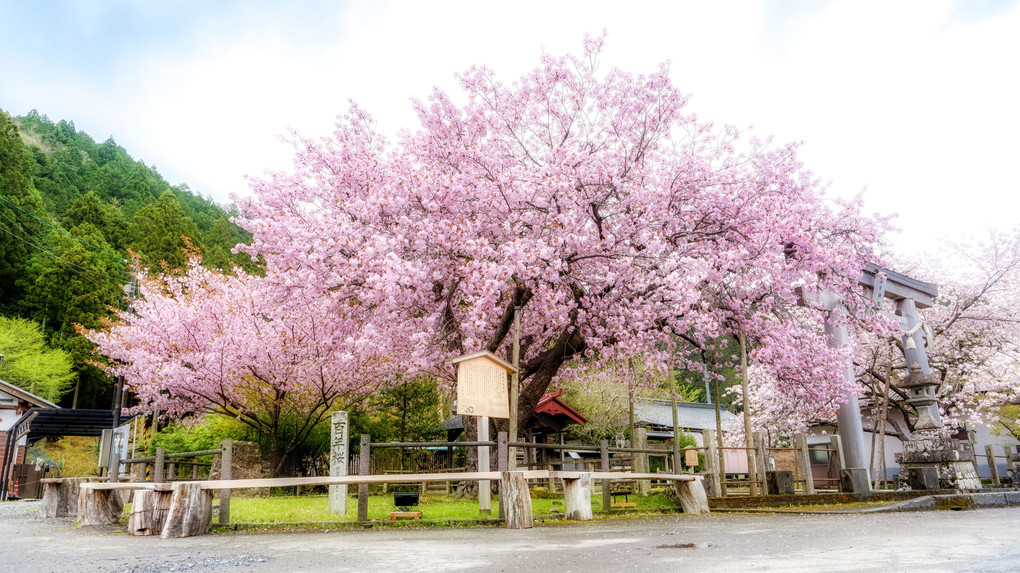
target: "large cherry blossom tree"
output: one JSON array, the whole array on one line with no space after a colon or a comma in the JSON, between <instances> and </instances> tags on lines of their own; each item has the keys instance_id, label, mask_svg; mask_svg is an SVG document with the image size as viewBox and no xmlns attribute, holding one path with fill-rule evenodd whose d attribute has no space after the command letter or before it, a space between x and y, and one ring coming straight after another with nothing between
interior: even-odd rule
<instances>
[{"instance_id":1,"label":"large cherry blossom tree","mask_svg":"<svg viewBox=\"0 0 1020 573\"><path fill-rule=\"evenodd\" d=\"M333 136L319 141L297 137L294 170L253 181L254 196L238 201L244 217L238 222L255 236L249 252L265 257L268 281L296 281L328 293L336 305L362 304L405 319L384 328L407 349L400 362L452 377L442 366L444 358L484 349L507 354L515 306L523 309L520 420L526 422L544 391L581 356L604 363L639 356L651 368L703 368L687 351L674 351L678 340L690 350L715 352L712 341L727 333L743 332L755 341L756 358L772 365L795 400L818 400L852 390L839 374L844 355L825 346L820 313L796 319L786 310L798 304L794 286L840 292L853 305L856 280L880 235L882 225L859 215L860 205L823 202L821 185L797 160L796 145L775 145L699 119L687 109L687 98L670 82L667 65L648 75L597 71L601 40L588 38L583 56L543 57L540 66L508 86L485 67L472 68L459 78L463 93L453 97L437 89L428 100L414 102L421 126L388 143L367 113L356 105L338 121Z\"/></svg>"},{"instance_id":2,"label":"large cherry blossom tree","mask_svg":"<svg viewBox=\"0 0 1020 573\"><path fill-rule=\"evenodd\" d=\"M430 373L452 383L445 359L482 349L508 355L515 308L522 308L520 420L524 424L551 383L591 368L609 369L637 360L658 380L679 368L713 373L733 353L720 343L738 334L749 340L753 361L767 367L792 406L802 410L859 389L840 375L849 352L826 346L820 309L799 307L799 292L833 291L852 309L858 306L856 280L881 237L883 223L860 215L860 203L824 201L822 185L798 162L796 145L778 145L697 118L663 66L646 76L597 69L602 40L587 38L583 56L543 57L540 66L509 85L481 66L460 75L461 95L435 91L427 100L413 102L421 125L388 142L365 110L353 104L327 139L298 138L293 169L252 181L253 196L239 199L239 224L252 233L253 243L238 248L265 261L265 277L215 274L192 265L185 275L150 279L136 313L93 338L150 405L178 413L206 409L253 419L259 411L293 407L316 419L342 396L357 397L400 374Z\"/></svg>"}]
</instances>

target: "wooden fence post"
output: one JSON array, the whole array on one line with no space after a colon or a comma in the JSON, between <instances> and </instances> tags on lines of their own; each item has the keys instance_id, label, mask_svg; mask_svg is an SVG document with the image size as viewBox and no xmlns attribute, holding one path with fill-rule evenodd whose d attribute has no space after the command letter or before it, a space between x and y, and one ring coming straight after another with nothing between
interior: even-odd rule
<instances>
[{"instance_id":1,"label":"wooden fence post","mask_svg":"<svg viewBox=\"0 0 1020 573\"><path fill-rule=\"evenodd\" d=\"M1010 446L1002 446L1004 452L1006 456L1007 462L1007 470L1011 472L1016 464L1011 460L1011 453ZM1016 451L1020 452L1020 446L1018 446Z\"/></svg>"},{"instance_id":2,"label":"wooden fence post","mask_svg":"<svg viewBox=\"0 0 1020 573\"><path fill-rule=\"evenodd\" d=\"M721 496L721 489L720 476L717 471L718 461L716 443L715 431L706 429L702 431L703 441L706 447L705 456L705 466L703 472L705 476L707 495L712 497Z\"/></svg>"},{"instance_id":3,"label":"wooden fence post","mask_svg":"<svg viewBox=\"0 0 1020 573\"><path fill-rule=\"evenodd\" d=\"M601 482L603 511L608 514L611 510L612 501L611 494L611 484L610 480L603 479ZM601 471L605 472L609 472L611 468L608 447L608 440L602 439L599 444L600 450L600 461Z\"/></svg>"},{"instance_id":4,"label":"wooden fence post","mask_svg":"<svg viewBox=\"0 0 1020 573\"><path fill-rule=\"evenodd\" d=\"M991 476L992 486L995 487L1000 487L1000 480L994 454L994 450L992 445L985 445L985 451Z\"/></svg>"},{"instance_id":5,"label":"wooden fence post","mask_svg":"<svg viewBox=\"0 0 1020 573\"><path fill-rule=\"evenodd\" d=\"M768 495L767 473L769 469L767 448L761 433L759 432L752 432L752 442L754 449L754 461L756 465L755 472L760 482L760 491L762 495Z\"/></svg>"},{"instance_id":6,"label":"wooden fence post","mask_svg":"<svg viewBox=\"0 0 1020 573\"><path fill-rule=\"evenodd\" d=\"M371 439L369 434L362 434L360 440L360 445L358 475L363 476L370 475L370 457ZM358 521L368 521L368 483L363 483L358 485Z\"/></svg>"},{"instance_id":7,"label":"wooden fence post","mask_svg":"<svg viewBox=\"0 0 1020 573\"><path fill-rule=\"evenodd\" d=\"M835 459L835 469L838 477L840 470L844 469L844 455L841 438L838 434L831 436L830 445L833 452L831 452Z\"/></svg>"},{"instance_id":8,"label":"wooden fence post","mask_svg":"<svg viewBox=\"0 0 1020 573\"><path fill-rule=\"evenodd\" d=\"M232 442L229 438L220 442L221 456L220 480L228 480L232 479ZM222 525L229 524L231 493L231 489L221 489L219 492L220 499L218 523Z\"/></svg>"},{"instance_id":9,"label":"wooden fence post","mask_svg":"<svg viewBox=\"0 0 1020 573\"><path fill-rule=\"evenodd\" d=\"M153 472L152 481L156 483L163 483L165 480L165 449L162 447L157 447Z\"/></svg>"},{"instance_id":10,"label":"wooden fence post","mask_svg":"<svg viewBox=\"0 0 1020 573\"><path fill-rule=\"evenodd\" d=\"M801 433L794 436L794 443L797 450L798 465L804 484L804 493L807 495L814 495L815 491L814 487L809 448L807 442L806 435Z\"/></svg>"},{"instance_id":11,"label":"wooden fence post","mask_svg":"<svg viewBox=\"0 0 1020 573\"><path fill-rule=\"evenodd\" d=\"M509 457L508 432L497 432L497 469L500 473L509 471ZM502 478L498 483L498 517L505 519L505 493L503 489L504 485Z\"/></svg>"}]
</instances>

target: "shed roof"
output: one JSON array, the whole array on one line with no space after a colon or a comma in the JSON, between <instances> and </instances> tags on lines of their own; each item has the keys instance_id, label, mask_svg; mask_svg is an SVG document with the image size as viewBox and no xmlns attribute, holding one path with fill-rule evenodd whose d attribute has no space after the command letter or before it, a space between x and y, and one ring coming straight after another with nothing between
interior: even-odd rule
<instances>
[{"instance_id":1,"label":"shed roof","mask_svg":"<svg viewBox=\"0 0 1020 573\"><path fill-rule=\"evenodd\" d=\"M681 429L699 431L707 429L716 429L714 404L683 402L677 402L678 424ZM638 398L634 407L635 423L645 425L657 426L669 428L673 427L672 401L665 400ZM737 416L723 409L720 414L721 421L724 425Z\"/></svg>"},{"instance_id":2,"label":"shed roof","mask_svg":"<svg viewBox=\"0 0 1020 573\"><path fill-rule=\"evenodd\" d=\"M35 407L50 408L60 408L56 404L35 395L19 387L7 382L0 380L0 392L4 393L26 402Z\"/></svg>"}]
</instances>

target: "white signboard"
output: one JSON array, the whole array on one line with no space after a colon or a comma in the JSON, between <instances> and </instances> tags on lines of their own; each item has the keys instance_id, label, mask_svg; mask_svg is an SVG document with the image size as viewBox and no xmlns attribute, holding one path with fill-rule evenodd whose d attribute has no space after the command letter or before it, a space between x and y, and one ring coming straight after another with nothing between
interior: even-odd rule
<instances>
[{"instance_id":1,"label":"white signboard","mask_svg":"<svg viewBox=\"0 0 1020 573\"><path fill-rule=\"evenodd\" d=\"M330 477L348 476L349 424L348 412L343 411L332 412L331 421ZM334 514L347 515L348 485L343 484L329 486L329 512Z\"/></svg>"},{"instance_id":2,"label":"white signboard","mask_svg":"<svg viewBox=\"0 0 1020 573\"><path fill-rule=\"evenodd\" d=\"M502 364L482 355L458 363L458 375L457 410L460 415L485 416L495 418L509 418L509 406L507 370Z\"/></svg>"}]
</instances>

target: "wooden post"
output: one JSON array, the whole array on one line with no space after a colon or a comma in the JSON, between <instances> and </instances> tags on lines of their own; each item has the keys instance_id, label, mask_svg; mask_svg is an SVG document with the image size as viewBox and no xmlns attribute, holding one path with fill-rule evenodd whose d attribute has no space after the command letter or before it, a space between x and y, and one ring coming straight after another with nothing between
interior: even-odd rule
<instances>
[{"instance_id":1,"label":"wooden post","mask_svg":"<svg viewBox=\"0 0 1020 573\"><path fill-rule=\"evenodd\" d=\"M805 434L796 434L794 437L794 443L797 450L799 466L800 472L804 481L804 493L808 495L814 495L815 492L811 467L810 454L806 436Z\"/></svg>"},{"instance_id":2,"label":"wooden post","mask_svg":"<svg viewBox=\"0 0 1020 573\"><path fill-rule=\"evenodd\" d=\"M370 475L370 435L366 434L362 434L360 440L359 464L358 469L359 475L364 476ZM368 520L368 484L363 484L358 485L358 521L364 522Z\"/></svg>"},{"instance_id":3,"label":"wooden post","mask_svg":"<svg viewBox=\"0 0 1020 573\"><path fill-rule=\"evenodd\" d=\"M1011 472L1016 464L1011 460L1011 453L1010 446L1001 446L1004 452L1007 460L1007 470ZM1018 446L1016 451L1020 452L1020 446Z\"/></svg>"},{"instance_id":4,"label":"wooden post","mask_svg":"<svg viewBox=\"0 0 1020 573\"><path fill-rule=\"evenodd\" d=\"M502 472L510 471L509 464L508 432L497 432L497 471ZM503 489L503 482L501 479L498 485L499 506L498 507L498 516L505 519L505 505L504 501L505 497Z\"/></svg>"},{"instance_id":5,"label":"wooden post","mask_svg":"<svg viewBox=\"0 0 1020 573\"><path fill-rule=\"evenodd\" d=\"M108 471L109 483L119 483L120 463L120 453L112 453L110 459L110 465Z\"/></svg>"},{"instance_id":6,"label":"wooden post","mask_svg":"<svg viewBox=\"0 0 1020 573\"><path fill-rule=\"evenodd\" d=\"M517 471L511 472L501 472L502 490L506 497L506 516L505 521L507 529L528 529L533 527L533 519L531 498L527 482L522 473Z\"/></svg>"},{"instance_id":7,"label":"wooden post","mask_svg":"<svg viewBox=\"0 0 1020 573\"><path fill-rule=\"evenodd\" d=\"M705 514L710 513L706 491L701 480L696 479L691 481L684 481L676 482L675 487L675 491L684 513L697 514Z\"/></svg>"},{"instance_id":8,"label":"wooden post","mask_svg":"<svg viewBox=\"0 0 1020 573\"><path fill-rule=\"evenodd\" d=\"M767 495L768 491L766 480L767 473L769 469L766 445L760 432L752 432L752 442L755 454L753 457L756 465L755 472L760 482L760 490L761 495Z\"/></svg>"},{"instance_id":9,"label":"wooden post","mask_svg":"<svg viewBox=\"0 0 1020 573\"><path fill-rule=\"evenodd\" d=\"M172 492L166 518L160 537L164 539L186 537L205 534L209 532L211 528L212 506L213 494L212 490L202 490L200 483L184 482L173 483Z\"/></svg>"},{"instance_id":10,"label":"wooden post","mask_svg":"<svg viewBox=\"0 0 1020 573\"><path fill-rule=\"evenodd\" d=\"M589 473L582 473L578 479L563 479L563 483L565 514L565 519L571 520L582 521L592 520L593 516L591 504L591 477Z\"/></svg>"},{"instance_id":11,"label":"wooden post","mask_svg":"<svg viewBox=\"0 0 1020 573\"><path fill-rule=\"evenodd\" d=\"M152 481L156 483L163 483L165 480L165 449L162 447L157 447L155 465L153 471L153 477Z\"/></svg>"},{"instance_id":12,"label":"wooden post","mask_svg":"<svg viewBox=\"0 0 1020 573\"><path fill-rule=\"evenodd\" d=\"M100 490L88 488L81 488L79 492L77 518L79 525L111 525L117 523L123 510L122 498L116 490Z\"/></svg>"},{"instance_id":13,"label":"wooden post","mask_svg":"<svg viewBox=\"0 0 1020 573\"><path fill-rule=\"evenodd\" d=\"M702 431L703 439L706 447L705 458L705 466L704 470L705 478L708 482L706 489L708 496L724 496L721 482L724 476L720 475L720 468L718 468L718 453L716 441L716 431L707 429Z\"/></svg>"},{"instance_id":14,"label":"wooden post","mask_svg":"<svg viewBox=\"0 0 1020 573\"><path fill-rule=\"evenodd\" d=\"M510 402L509 434L514 442L518 442L519 430L519 422L518 417L520 384L519 379L520 357L520 332L521 306L515 306L514 313L514 327L512 351L512 364L516 370L510 376L509 398ZM509 469L517 470L516 448L512 448L509 453Z\"/></svg>"},{"instance_id":15,"label":"wooden post","mask_svg":"<svg viewBox=\"0 0 1020 573\"><path fill-rule=\"evenodd\" d=\"M608 513L611 511L612 498L611 497L611 484L610 480L601 480L602 494L603 512ZM611 470L608 448L608 442L605 438L600 441L600 453L601 471L608 472Z\"/></svg>"},{"instance_id":16,"label":"wooden post","mask_svg":"<svg viewBox=\"0 0 1020 573\"><path fill-rule=\"evenodd\" d=\"M168 516L172 497L171 492L147 490L137 490L135 492L128 523L128 534L144 536L161 534Z\"/></svg>"},{"instance_id":17,"label":"wooden post","mask_svg":"<svg viewBox=\"0 0 1020 573\"><path fill-rule=\"evenodd\" d=\"M634 452L632 467L636 473L649 473L649 454L642 452L643 453ZM642 427L633 429L634 438L633 443L635 448L640 449L647 449L647 429ZM650 494L650 480L636 480L636 493L642 496L646 496Z\"/></svg>"},{"instance_id":18,"label":"wooden post","mask_svg":"<svg viewBox=\"0 0 1020 573\"><path fill-rule=\"evenodd\" d=\"M672 410L673 436L672 448L673 452L672 460L673 466L672 471L676 474L681 473L682 464L681 461L680 437L677 401L675 395L671 399ZM675 377L675 373L671 369L671 376ZM675 379L672 384L675 386Z\"/></svg>"},{"instance_id":19,"label":"wooden post","mask_svg":"<svg viewBox=\"0 0 1020 573\"><path fill-rule=\"evenodd\" d=\"M233 451L231 439L226 439L221 441L220 445L221 453L221 463L220 480L228 480L232 479ZM224 525L229 524L230 513L231 489L219 489L219 495L220 499L218 520L219 524Z\"/></svg>"},{"instance_id":20,"label":"wooden post","mask_svg":"<svg viewBox=\"0 0 1020 573\"><path fill-rule=\"evenodd\" d=\"M838 476L840 470L844 469L844 454L842 445L841 436L837 434L830 437L830 446L833 451L832 453L835 459L835 468Z\"/></svg>"},{"instance_id":21,"label":"wooden post","mask_svg":"<svg viewBox=\"0 0 1020 573\"><path fill-rule=\"evenodd\" d=\"M167 474L168 478L167 481L174 481L176 478L177 471L177 466L176 462L172 461L167 464Z\"/></svg>"},{"instance_id":22,"label":"wooden post","mask_svg":"<svg viewBox=\"0 0 1020 573\"><path fill-rule=\"evenodd\" d=\"M989 445L985 445L985 451L991 476L992 486L995 487L1000 487L1000 480L994 454L993 446Z\"/></svg>"},{"instance_id":23,"label":"wooden post","mask_svg":"<svg viewBox=\"0 0 1020 573\"><path fill-rule=\"evenodd\" d=\"M491 486L489 480L479 480L478 485L478 497L479 513L485 515L491 515ZM479 446L477 450L478 466L478 471L483 472L490 471L490 448L487 446ZM478 441L489 441L489 418L486 416L477 417L478 429Z\"/></svg>"},{"instance_id":24,"label":"wooden post","mask_svg":"<svg viewBox=\"0 0 1020 573\"><path fill-rule=\"evenodd\" d=\"M767 493L767 487L765 483L765 476L756 470L755 450L752 449L752 428L750 418L749 389L746 341L744 334L738 335L740 350L740 370L742 393L742 413L745 438L745 450L748 469L749 493L753 497L759 494L759 479L761 484L761 494Z\"/></svg>"}]
</instances>

